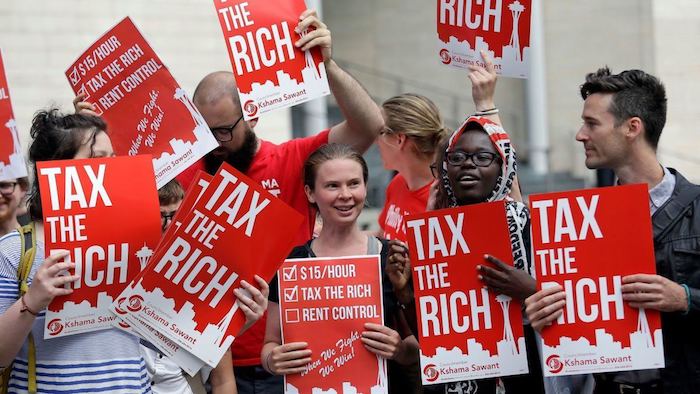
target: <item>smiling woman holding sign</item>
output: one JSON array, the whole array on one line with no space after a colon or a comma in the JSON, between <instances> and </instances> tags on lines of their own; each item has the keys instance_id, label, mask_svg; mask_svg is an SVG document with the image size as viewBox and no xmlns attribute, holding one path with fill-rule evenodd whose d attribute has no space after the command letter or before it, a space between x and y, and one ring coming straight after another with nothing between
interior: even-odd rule
<instances>
[{"instance_id":1,"label":"smiling woman holding sign","mask_svg":"<svg viewBox=\"0 0 700 394\"><path fill-rule=\"evenodd\" d=\"M329 144L318 149L308 157L304 167L304 177L305 189L309 202L316 205L323 220L323 227L318 237L294 249L289 258L356 256L372 254L380 254L385 262L388 248L387 242L362 232L357 225L357 219L363 209L367 192L366 183L368 175L368 170L363 158L348 146L337 144ZM295 374L302 373L311 361L311 353L305 342L282 343L277 294L277 282L275 278L271 287L266 336L261 358L266 369L273 374ZM368 351L382 357L404 364L415 362L417 358L417 350L404 342L397 331L384 325L366 323L360 339ZM390 285L384 288L384 303L385 313L388 317L392 312L387 305L392 305L392 290Z\"/></svg>"}]
</instances>

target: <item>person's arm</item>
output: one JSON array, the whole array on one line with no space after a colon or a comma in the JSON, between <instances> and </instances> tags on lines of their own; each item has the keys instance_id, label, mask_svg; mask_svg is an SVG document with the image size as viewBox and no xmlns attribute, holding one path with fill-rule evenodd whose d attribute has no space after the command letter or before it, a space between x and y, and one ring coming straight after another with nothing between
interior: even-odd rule
<instances>
[{"instance_id":1,"label":"person's arm","mask_svg":"<svg viewBox=\"0 0 700 394\"><path fill-rule=\"evenodd\" d=\"M237 304L246 317L246 321L238 335L242 334L262 317L268 308L268 303L269 287L266 281L256 274L255 279L260 287L260 291L245 280L241 280L241 288L233 290L237 298Z\"/></svg>"},{"instance_id":2,"label":"person's arm","mask_svg":"<svg viewBox=\"0 0 700 394\"><path fill-rule=\"evenodd\" d=\"M74 110L76 114L99 116L96 112L96 107L89 102L85 101L86 97L86 93L81 93L76 96L73 101Z\"/></svg>"},{"instance_id":3,"label":"person's arm","mask_svg":"<svg viewBox=\"0 0 700 394\"><path fill-rule=\"evenodd\" d=\"M345 119L339 124L332 127L329 136L329 142L342 143L350 145L359 152L363 153L371 146L383 126L384 122L379 108L366 91L353 77L343 70L339 66L332 58L332 45L331 34L326 25L319 20L315 10L306 10L300 17L300 21L296 29L297 33L309 27L316 28L299 40L296 45L303 50L318 46L321 50L331 91Z\"/></svg>"},{"instance_id":4,"label":"person's arm","mask_svg":"<svg viewBox=\"0 0 700 394\"><path fill-rule=\"evenodd\" d=\"M268 307L268 316L264 343L261 354L261 360L263 368L273 375L283 375L300 373L305 370L305 365L311 361L311 350L307 349L308 344L304 342L294 342L281 345L281 328L279 318L279 305L275 302L269 302Z\"/></svg>"},{"instance_id":5,"label":"person's arm","mask_svg":"<svg viewBox=\"0 0 700 394\"><path fill-rule=\"evenodd\" d=\"M477 265L478 277L490 290L497 293L504 294L521 301L532 295L536 292L536 280L525 271L506 264L502 261L491 255L485 255L484 259L494 265L490 267L485 265Z\"/></svg>"},{"instance_id":6,"label":"person's arm","mask_svg":"<svg viewBox=\"0 0 700 394\"><path fill-rule=\"evenodd\" d=\"M565 304L566 294L561 286L556 286L540 290L529 297L525 301L525 313L533 329L539 332L546 326L555 321L563 312Z\"/></svg>"},{"instance_id":7,"label":"person's arm","mask_svg":"<svg viewBox=\"0 0 700 394\"><path fill-rule=\"evenodd\" d=\"M418 361L418 343L413 335L402 340L398 331L383 325L371 323L365 323L365 330L361 335L361 340L366 349L372 353L380 356L384 358L393 360L403 365L408 365Z\"/></svg>"},{"instance_id":8,"label":"person's arm","mask_svg":"<svg viewBox=\"0 0 700 394\"><path fill-rule=\"evenodd\" d=\"M495 96L496 85L498 77L492 61L485 51L481 50L481 54L485 67L474 65L469 66L470 73L468 74L472 87L472 99L477 113L490 110L497 109L494 98ZM523 200L517 175L515 176L509 195L514 201L522 202ZM499 116L498 112L482 116L502 126L503 125Z\"/></svg>"},{"instance_id":9,"label":"person's arm","mask_svg":"<svg viewBox=\"0 0 700 394\"><path fill-rule=\"evenodd\" d=\"M485 66L471 65L469 67L470 73L467 75L471 82L472 88L472 97L476 112L482 112L497 108L494 99L497 80L497 75L492 61L483 49L481 53ZM500 118L497 113L490 115L484 115L484 117L502 126Z\"/></svg>"},{"instance_id":10,"label":"person's arm","mask_svg":"<svg viewBox=\"0 0 700 394\"><path fill-rule=\"evenodd\" d=\"M637 274L622 277L622 292L623 300L629 303L631 307L636 308L652 309L663 312L672 312L689 313L692 305L692 296L689 303L688 295L699 292L698 290L688 288L687 294L684 287L677 283L669 279L659 275L647 274Z\"/></svg>"},{"instance_id":11,"label":"person's arm","mask_svg":"<svg viewBox=\"0 0 700 394\"><path fill-rule=\"evenodd\" d=\"M37 313L45 309L56 296L71 294L73 289L65 289L65 285L76 281L79 277L75 275L58 275L66 270L75 269L75 263L61 262L68 254L67 250L52 255L47 258L35 274L31 285L26 294L9 307L0 317L0 365L0 369L9 366L21 348L31 330ZM26 305L27 311L21 312Z\"/></svg>"},{"instance_id":12,"label":"person's arm","mask_svg":"<svg viewBox=\"0 0 700 394\"><path fill-rule=\"evenodd\" d=\"M219 363L216 368L213 369L210 376L210 382L212 390L212 394L237 394L237 390L233 367L230 347Z\"/></svg>"}]
</instances>

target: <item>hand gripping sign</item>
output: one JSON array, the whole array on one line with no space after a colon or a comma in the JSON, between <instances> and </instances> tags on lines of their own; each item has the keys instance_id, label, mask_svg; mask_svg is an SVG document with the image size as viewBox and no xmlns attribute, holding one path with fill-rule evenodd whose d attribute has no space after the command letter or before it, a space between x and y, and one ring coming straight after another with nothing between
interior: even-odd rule
<instances>
[{"instance_id":1,"label":"hand gripping sign","mask_svg":"<svg viewBox=\"0 0 700 394\"><path fill-rule=\"evenodd\" d=\"M292 240L286 231L278 231L281 222L290 233L296 231L302 222L302 216L266 191L261 186L227 164L222 164L204 193L174 232L171 238L158 249L144 273L125 296L133 311L122 318L134 326L134 319L141 320L211 366L215 367L243 325L246 317L238 309L233 292L242 278L253 285L255 273L269 281L290 250Z\"/></svg>"},{"instance_id":2,"label":"hand gripping sign","mask_svg":"<svg viewBox=\"0 0 700 394\"><path fill-rule=\"evenodd\" d=\"M284 0L272 2L268 0L214 0L215 5L228 50L236 81L244 118L249 120L276 109L285 108L327 95L330 91L322 56L318 47L303 52L293 44L311 30L307 30L298 34L294 30L299 21L299 17L306 8L303 0Z\"/></svg>"},{"instance_id":3,"label":"hand gripping sign","mask_svg":"<svg viewBox=\"0 0 700 394\"><path fill-rule=\"evenodd\" d=\"M76 264L74 274L81 277L71 285L74 293L55 298L48 307L46 314L45 339L109 328L116 318L109 312L109 306L128 284L141 270L146 260L141 257L151 253L157 244L160 232L159 204L149 156L136 156L42 162L36 163L44 220L45 244L46 256L58 250L69 250L69 256L65 259Z\"/></svg>"},{"instance_id":4,"label":"hand gripping sign","mask_svg":"<svg viewBox=\"0 0 700 394\"><path fill-rule=\"evenodd\" d=\"M23 177L27 177L27 172L25 162L19 138L19 134L14 116L9 92L9 88L5 72L1 52L0 55L0 181Z\"/></svg>"},{"instance_id":5,"label":"hand gripping sign","mask_svg":"<svg viewBox=\"0 0 700 394\"><path fill-rule=\"evenodd\" d=\"M366 323L384 324L380 260L378 255L349 257L298 259L287 259L278 272L279 283L280 317L283 342L307 342L312 355L304 373L285 376L285 393L309 394L320 392L386 393L388 388L386 360L368 351L359 339Z\"/></svg>"},{"instance_id":6,"label":"hand gripping sign","mask_svg":"<svg viewBox=\"0 0 700 394\"><path fill-rule=\"evenodd\" d=\"M513 259L504 201L434 211L408 216L407 227L419 329L420 357L423 385L528 373L527 356L523 332L520 302L505 295L490 292L477 277L476 265L490 264L483 257L489 254L512 266Z\"/></svg>"},{"instance_id":7,"label":"hand gripping sign","mask_svg":"<svg viewBox=\"0 0 700 394\"><path fill-rule=\"evenodd\" d=\"M628 185L530 196L533 255L540 289L560 285L566 293L566 303L563 314L558 320L542 330L542 361L545 376L656 368L664 367L663 346L659 312L633 308L623 302L621 288L623 276L640 273L655 274L655 265L647 185Z\"/></svg>"},{"instance_id":8,"label":"hand gripping sign","mask_svg":"<svg viewBox=\"0 0 700 394\"><path fill-rule=\"evenodd\" d=\"M533 4L533 0L509 0L487 1L457 0L437 0L437 21L438 51L440 60L443 64L465 69L472 65L484 66L480 52L485 50L493 61L496 72L504 76L523 78L528 77L530 42L530 23Z\"/></svg>"},{"instance_id":9,"label":"hand gripping sign","mask_svg":"<svg viewBox=\"0 0 700 394\"><path fill-rule=\"evenodd\" d=\"M96 106L96 111L108 123L111 140L117 155L152 154L158 189L218 145L206 123L189 98L129 18L127 17L102 36L70 66L66 72L71 87L76 94L86 94L85 100Z\"/></svg>"}]
</instances>

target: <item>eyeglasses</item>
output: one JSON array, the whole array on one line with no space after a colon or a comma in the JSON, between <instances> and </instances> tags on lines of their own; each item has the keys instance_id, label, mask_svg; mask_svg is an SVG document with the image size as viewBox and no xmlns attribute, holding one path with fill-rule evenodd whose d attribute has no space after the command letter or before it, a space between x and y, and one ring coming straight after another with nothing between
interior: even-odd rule
<instances>
[{"instance_id":1,"label":"eyeglasses","mask_svg":"<svg viewBox=\"0 0 700 394\"><path fill-rule=\"evenodd\" d=\"M13 193L15 189L18 182L0 182L0 194L7 195L9 195Z\"/></svg>"},{"instance_id":2,"label":"eyeglasses","mask_svg":"<svg viewBox=\"0 0 700 394\"><path fill-rule=\"evenodd\" d=\"M455 166L460 166L464 164L467 159L471 158L472 163L476 166L481 167L489 167L498 156L497 154L489 152L485 152L467 153L459 150L457 151L447 152L446 156L448 164Z\"/></svg>"},{"instance_id":3,"label":"eyeglasses","mask_svg":"<svg viewBox=\"0 0 700 394\"><path fill-rule=\"evenodd\" d=\"M165 229L167 226L172 220L176 213L176 211L171 211L173 212L162 212L160 213L161 219L161 223L162 229Z\"/></svg>"},{"instance_id":4,"label":"eyeglasses","mask_svg":"<svg viewBox=\"0 0 700 394\"><path fill-rule=\"evenodd\" d=\"M212 128L211 130L217 141L222 142L226 142L231 141L233 137L232 134L234 129L237 125L243 118L245 116L241 115L238 119L232 126L228 127L220 127Z\"/></svg>"},{"instance_id":5,"label":"eyeglasses","mask_svg":"<svg viewBox=\"0 0 700 394\"><path fill-rule=\"evenodd\" d=\"M439 179L439 174L438 167L437 163L432 163L430 166L431 173L432 175L435 179Z\"/></svg>"}]
</instances>

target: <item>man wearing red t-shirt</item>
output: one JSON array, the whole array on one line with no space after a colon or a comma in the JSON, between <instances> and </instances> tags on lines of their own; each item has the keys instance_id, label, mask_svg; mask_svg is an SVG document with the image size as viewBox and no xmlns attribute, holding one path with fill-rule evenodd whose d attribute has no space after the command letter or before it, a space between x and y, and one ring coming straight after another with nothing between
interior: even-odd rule
<instances>
[{"instance_id":1,"label":"man wearing red t-shirt","mask_svg":"<svg viewBox=\"0 0 700 394\"><path fill-rule=\"evenodd\" d=\"M229 72L216 72L208 75L200 82L195 91L193 101L219 142L219 147L210 153L202 160L177 177L186 188L199 168L213 174L222 162L227 162L253 179L261 183L264 188L306 216L303 229L294 235L297 244L303 244L311 238L315 216L315 212L310 206L303 190L302 165L310 153L320 146L329 142L347 143L360 152L366 151L373 142L384 124L378 107L357 81L339 67L331 58L331 38L329 30L318 18L315 12L307 10L301 15L298 29L303 30L311 25L316 29L295 44L303 50L316 46L321 49L332 93L345 118L343 122L319 133L315 136L292 140L279 145L259 139L253 130L257 120L247 122L244 120L233 74ZM260 366L260 354L264 338L266 315L262 319L237 339L232 347L233 362L239 393L283 393L283 377L270 375Z\"/></svg>"}]
</instances>

